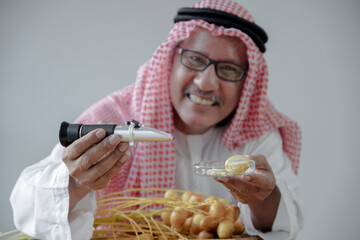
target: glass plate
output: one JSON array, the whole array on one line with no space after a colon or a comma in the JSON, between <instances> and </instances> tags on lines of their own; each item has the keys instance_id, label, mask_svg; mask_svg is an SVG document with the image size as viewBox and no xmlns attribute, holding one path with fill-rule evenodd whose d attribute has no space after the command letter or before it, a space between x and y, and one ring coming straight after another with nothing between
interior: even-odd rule
<instances>
[{"instance_id":1,"label":"glass plate","mask_svg":"<svg viewBox=\"0 0 360 240\"><path fill-rule=\"evenodd\" d=\"M225 161L214 161L202 162L194 164L194 170L195 174L200 176L219 177L224 177L237 176L246 175L254 172L255 168L255 161L251 160L250 161L250 165L248 169L244 172L239 174L234 174L225 170Z\"/></svg>"}]
</instances>

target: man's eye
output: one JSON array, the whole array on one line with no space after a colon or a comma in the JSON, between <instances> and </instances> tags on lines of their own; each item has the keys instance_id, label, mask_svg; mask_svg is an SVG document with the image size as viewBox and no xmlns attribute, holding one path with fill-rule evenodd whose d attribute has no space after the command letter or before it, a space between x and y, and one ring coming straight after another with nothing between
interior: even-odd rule
<instances>
[{"instance_id":1,"label":"man's eye","mask_svg":"<svg viewBox=\"0 0 360 240\"><path fill-rule=\"evenodd\" d=\"M230 65L223 65L220 67L222 71L227 72L236 72L239 70L234 67Z\"/></svg>"},{"instance_id":2,"label":"man's eye","mask_svg":"<svg viewBox=\"0 0 360 240\"><path fill-rule=\"evenodd\" d=\"M201 66L205 64L206 64L206 59L205 59L201 57L197 56L193 55L195 56L189 56L188 59L190 64L194 66Z\"/></svg>"},{"instance_id":3,"label":"man's eye","mask_svg":"<svg viewBox=\"0 0 360 240\"><path fill-rule=\"evenodd\" d=\"M204 62L203 58L196 56L191 56L190 59L191 61L196 62Z\"/></svg>"},{"instance_id":4,"label":"man's eye","mask_svg":"<svg viewBox=\"0 0 360 240\"><path fill-rule=\"evenodd\" d=\"M239 72L238 69L230 65L222 65L219 70L223 73L226 74L233 74Z\"/></svg>"}]
</instances>

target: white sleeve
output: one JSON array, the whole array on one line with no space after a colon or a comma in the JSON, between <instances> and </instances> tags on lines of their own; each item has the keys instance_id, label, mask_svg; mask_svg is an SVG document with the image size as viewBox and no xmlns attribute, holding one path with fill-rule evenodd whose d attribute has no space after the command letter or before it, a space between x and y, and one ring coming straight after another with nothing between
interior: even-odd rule
<instances>
[{"instance_id":1,"label":"white sleeve","mask_svg":"<svg viewBox=\"0 0 360 240\"><path fill-rule=\"evenodd\" d=\"M282 139L278 130L274 130L264 135L258 140L253 142L248 145L246 154L264 154L272 168L273 171L276 178L276 183L281 193L281 199L275 220L273 224L271 232L263 233L259 231L253 226L248 205L240 204L241 212L241 218L244 222L247 233L251 235L257 235L261 237L265 240L295 239L303 225L303 213L304 209L302 201L299 195L299 191L300 183L297 177L292 170L290 160L287 155L283 152L282 145Z\"/></svg>"},{"instance_id":2,"label":"white sleeve","mask_svg":"<svg viewBox=\"0 0 360 240\"><path fill-rule=\"evenodd\" d=\"M96 201L94 192L90 193L80 201L76 205L70 214L68 214L69 206L69 195L68 191L69 173L67 168L61 160L63 148L58 144L47 158L25 169L21 174L11 194L10 199L13 211L14 222L17 229L32 237L40 239L90 239L92 235L93 216L96 208Z\"/></svg>"}]
</instances>

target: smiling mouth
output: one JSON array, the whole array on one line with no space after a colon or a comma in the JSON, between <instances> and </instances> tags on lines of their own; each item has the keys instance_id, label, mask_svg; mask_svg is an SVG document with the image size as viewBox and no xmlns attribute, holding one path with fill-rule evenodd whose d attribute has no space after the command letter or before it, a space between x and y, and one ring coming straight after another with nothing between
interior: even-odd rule
<instances>
[{"instance_id":1,"label":"smiling mouth","mask_svg":"<svg viewBox=\"0 0 360 240\"><path fill-rule=\"evenodd\" d=\"M217 102L213 100L209 99L205 99L193 94L188 94L188 96L192 102L198 105L205 106L212 106L217 105Z\"/></svg>"},{"instance_id":2,"label":"smiling mouth","mask_svg":"<svg viewBox=\"0 0 360 240\"><path fill-rule=\"evenodd\" d=\"M194 86L187 87L189 88L184 89L184 95L193 103L200 106L210 107L213 106L220 106L222 105L222 101L221 98L212 92L206 92L201 90Z\"/></svg>"}]
</instances>

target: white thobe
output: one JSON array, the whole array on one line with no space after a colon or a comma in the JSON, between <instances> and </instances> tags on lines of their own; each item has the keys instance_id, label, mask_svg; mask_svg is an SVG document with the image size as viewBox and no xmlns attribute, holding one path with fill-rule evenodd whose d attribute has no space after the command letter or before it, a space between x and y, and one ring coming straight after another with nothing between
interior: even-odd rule
<instances>
[{"instance_id":1,"label":"white thobe","mask_svg":"<svg viewBox=\"0 0 360 240\"><path fill-rule=\"evenodd\" d=\"M201 135L185 135L176 130L175 136L176 154L176 188L188 190L201 193L229 198L230 196L224 187L210 178L193 175L193 164L202 160L210 160L223 159L235 154L265 154L276 176L277 185L281 191L282 197L276 218L273 227L273 232L265 233L258 232L251 223L250 212L246 205L240 204L241 210L241 217L245 224L247 233L261 236L265 239L293 239L302 225L302 208L298 196L299 182L291 170L290 161L282 150L281 138L277 130L266 134L258 140L250 142L230 153L221 143L222 128L214 128ZM75 205L73 209L69 214L69 195L68 191L69 171L61 160L63 148L58 144L47 158L25 169L21 174L12 192L10 199L13 209L15 226L27 235L40 239L90 239L92 235L94 215L96 208L95 192L91 192Z\"/></svg>"}]
</instances>

